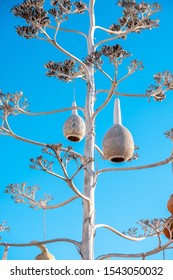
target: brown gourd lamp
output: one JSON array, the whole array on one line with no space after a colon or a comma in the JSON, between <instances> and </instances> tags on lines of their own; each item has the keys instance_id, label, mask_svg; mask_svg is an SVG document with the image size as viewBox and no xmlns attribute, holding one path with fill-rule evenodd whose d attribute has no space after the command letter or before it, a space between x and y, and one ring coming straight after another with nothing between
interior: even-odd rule
<instances>
[{"instance_id":1,"label":"brown gourd lamp","mask_svg":"<svg viewBox=\"0 0 173 280\"><path fill-rule=\"evenodd\" d=\"M163 230L164 235L169 239L173 239L173 222L172 221L168 221L165 226Z\"/></svg>"},{"instance_id":2,"label":"brown gourd lamp","mask_svg":"<svg viewBox=\"0 0 173 280\"><path fill-rule=\"evenodd\" d=\"M65 137L69 140L74 142L78 142L82 140L84 138L86 129L85 127L85 123L83 119L78 115L77 109L73 109L72 111L72 115L68 118L64 124L63 131ZM77 106L75 100L72 105L74 107L76 107Z\"/></svg>"},{"instance_id":3,"label":"brown gourd lamp","mask_svg":"<svg viewBox=\"0 0 173 280\"><path fill-rule=\"evenodd\" d=\"M36 245L39 249L40 247L41 253L36 256L35 259L36 260L55 260L55 258L48 250L44 244L38 244Z\"/></svg>"},{"instance_id":4,"label":"brown gourd lamp","mask_svg":"<svg viewBox=\"0 0 173 280\"><path fill-rule=\"evenodd\" d=\"M168 221L165 226L163 230L164 235L169 239L173 239L173 221L168 219ZM168 211L172 214L170 215L173 215L173 195L172 193L167 203L167 207Z\"/></svg>"},{"instance_id":5,"label":"brown gourd lamp","mask_svg":"<svg viewBox=\"0 0 173 280\"><path fill-rule=\"evenodd\" d=\"M134 150L134 143L133 138L131 134L127 128L122 125L121 116L120 101L117 97L115 100L114 107L114 124L108 131L105 135L102 143L103 151L105 158L115 163L124 162L128 160L133 156Z\"/></svg>"},{"instance_id":6,"label":"brown gourd lamp","mask_svg":"<svg viewBox=\"0 0 173 280\"><path fill-rule=\"evenodd\" d=\"M173 195L172 193L167 203L167 208L169 212L173 215Z\"/></svg>"}]
</instances>

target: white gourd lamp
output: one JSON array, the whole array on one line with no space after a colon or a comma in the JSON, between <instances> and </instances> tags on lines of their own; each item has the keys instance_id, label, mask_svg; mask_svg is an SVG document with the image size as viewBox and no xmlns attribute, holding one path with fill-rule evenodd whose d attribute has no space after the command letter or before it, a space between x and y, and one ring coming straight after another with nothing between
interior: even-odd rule
<instances>
[{"instance_id":1,"label":"white gourd lamp","mask_svg":"<svg viewBox=\"0 0 173 280\"><path fill-rule=\"evenodd\" d=\"M72 111L72 115L68 118L64 124L63 131L65 137L69 140L74 142L78 142L82 140L84 138L86 130L85 126L85 122L84 121L78 114L77 109L73 109ZM72 107L77 107L77 105L75 101L72 103Z\"/></svg>"},{"instance_id":2,"label":"white gourd lamp","mask_svg":"<svg viewBox=\"0 0 173 280\"><path fill-rule=\"evenodd\" d=\"M134 143L133 138L129 130L125 127L122 124L121 116L120 101L117 97L115 100L114 107L114 124L108 131L105 135L103 141L102 148L103 146L103 151L105 158L113 162L120 163L118 162L123 162L128 160L133 156L134 150Z\"/></svg>"}]
</instances>

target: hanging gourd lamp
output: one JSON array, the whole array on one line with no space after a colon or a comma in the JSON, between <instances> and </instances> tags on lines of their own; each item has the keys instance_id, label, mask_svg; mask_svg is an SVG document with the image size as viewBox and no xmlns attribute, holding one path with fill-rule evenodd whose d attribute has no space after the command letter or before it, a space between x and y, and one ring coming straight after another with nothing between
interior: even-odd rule
<instances>
[{"instance_id":1,"label":"hanging gourd lamp","mask_svg":"<svg viewBox=\"0 0 173 280\"><path fill-rule=\"evenodd\" d=\"M173 194L172 194L169 199L167 203L167 208L169 212L173 215Z\"/></svg>"},{"instance_id":2,"label":"hanging gourd lamp","mask_svg":"<svg viewBox=\"0 0 173 280\"><path fill-rule=\"evenodd\" d=\"M64 136L69 140L74 142L78 142L82 140L84 138L86 129L85 127L85 123L83 119L78 115L77 109L73 109L72 111L72 115L67 119L64 125L63 130ZM77 107L76 102L73 102L72 107Z\"/></svg>"},{"instance_id":3,"label":"hanging gourd lamp","mask_svg":"<svg viewBox=\"0 0 173 280\"><path fill-rule=\"evenodd\" d=\"M128 160L133 156L134 150L134 143L133 138L131 134L127 128L122 125L121 118L120 102L118 98L115 100L114 107L114 124L108 131L104 137L102 147L103 145L103 151L105 158L113 162L120 163L118 162L123 162Z\"/></svg>"},{"instance_id":4,"label":"hanging gourd lamp","mask_svg":"<svg viewBox=\"0 0 173 280\"><path fill-rule=\"evenodd\" d=\"M55 258L48 250L44 244L37 244L34 246L37 246L41 251L41 253L36 256L35 259L36 260L55 260ZM34 243L37 241L32 241L32 243Z\"/></svg>"},{"instance_id":5,"label":"hanging gourd lamp","mask_svg":"<svg viewBox=\"0 0 173 280\"><path fill-rule=\"evenodd\" d=\"M171 222L167 222L169 223L164 227L163 232L165 236L169 239L173 239L173 222L169 221Z\"/></svg>"}]
</instances>

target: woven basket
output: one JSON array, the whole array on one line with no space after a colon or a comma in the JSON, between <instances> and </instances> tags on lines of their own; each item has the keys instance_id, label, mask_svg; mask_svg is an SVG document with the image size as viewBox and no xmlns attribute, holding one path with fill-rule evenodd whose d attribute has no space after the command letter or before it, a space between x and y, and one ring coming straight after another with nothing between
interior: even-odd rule
<instances>
[{"instance_id":1,"label":"woven basket","mask_svg":"<svg viewBox=\"0 0 173 280\"><path fill-rule=\"evenodd\" d=\"M103 151L105 158L113 162L123 162L128 160L133 156L134 150L134 143L133 138L131 134L128 129L121 124L121 119L120 104L119 99L115 99L114 116L114 123L115 123L108 131L105 135L103 141L102 148L103 146Z\"/></svg>"},{"instance_id":2,"label":"woven basket","mask_svg":"<svg viewBox=\"0 0 173 280\"><path fill-rule=\"evenodd\" d=\"M63 131L65 137L69 140L74 142L78 142L82 140L84 138L86 129L85 127L85 123L83 119L79 116L76 109L75 108L72 112L72 115L68 118L64 124ZM73 107L76 106L76 102L73 102Z\"/></svg>"}]
</instances>

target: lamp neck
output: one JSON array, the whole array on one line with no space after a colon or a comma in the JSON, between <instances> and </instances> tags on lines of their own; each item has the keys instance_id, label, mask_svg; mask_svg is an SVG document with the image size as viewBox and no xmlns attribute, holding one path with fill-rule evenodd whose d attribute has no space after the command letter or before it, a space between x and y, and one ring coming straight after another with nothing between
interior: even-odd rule
<instances>
[{"instance_id":1,"label":"lamp neck","mask_svg":"<svg viewBox=\"0 0 173 280\"><path fill-rule=\"evenodd\" d=\"M118 124L122 125L121 112L120 104L120 100L117 98L116 97L114 104L114 124Z\"/></svg>"},{"instance_id":2,"label":"lamp neck","mask_svg":"<svg viewBox=\"0 0 173 280\"><path fill-rule=\"evenodd\" d=\"M78 115L77 109L73 109L72 112L73 115ZM77 105L75 101L72 103L72 107L76 107Z\"/></svg>"}]
</instances>

